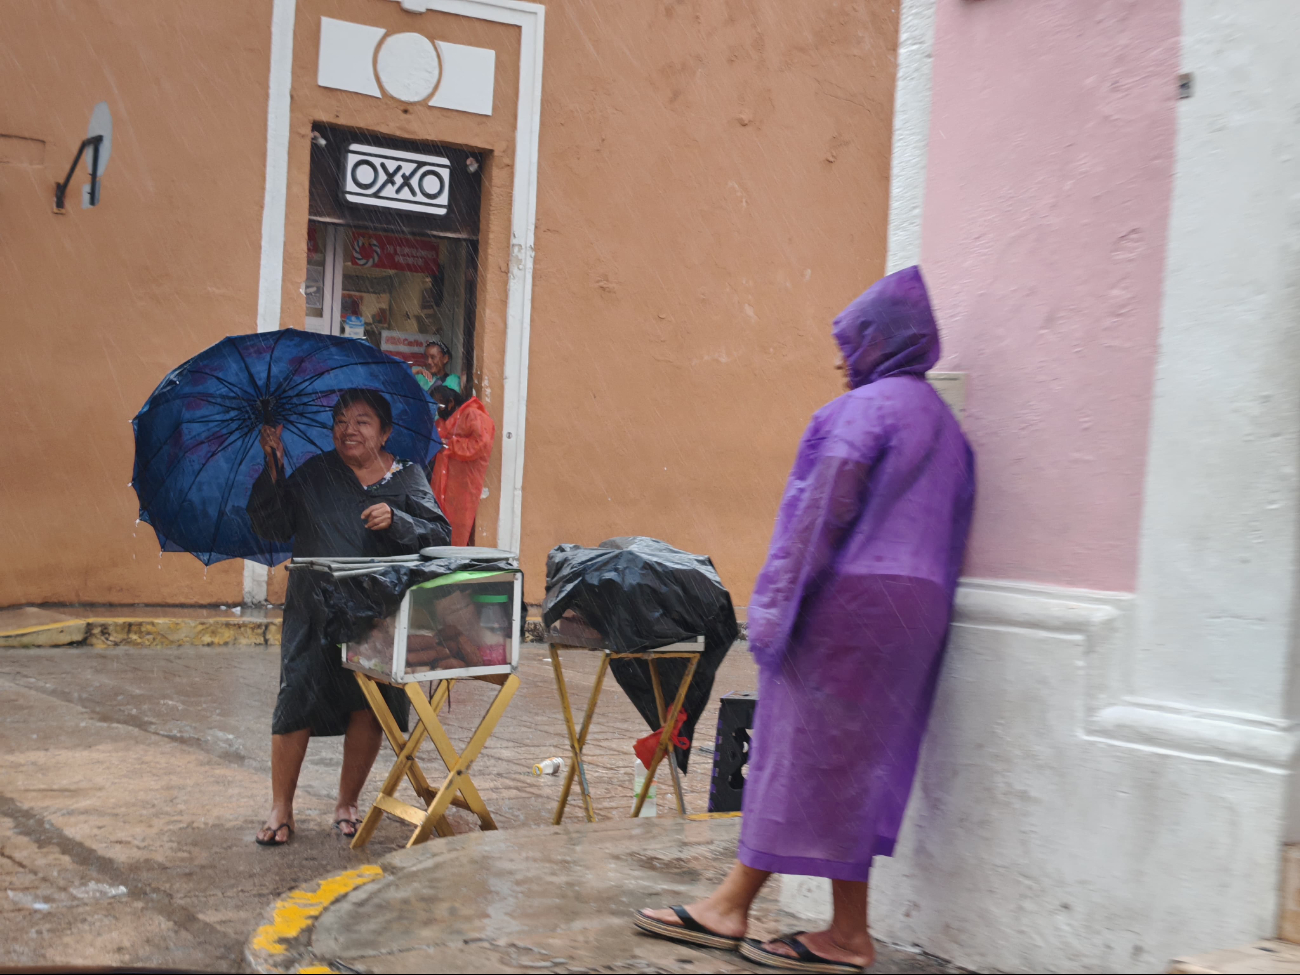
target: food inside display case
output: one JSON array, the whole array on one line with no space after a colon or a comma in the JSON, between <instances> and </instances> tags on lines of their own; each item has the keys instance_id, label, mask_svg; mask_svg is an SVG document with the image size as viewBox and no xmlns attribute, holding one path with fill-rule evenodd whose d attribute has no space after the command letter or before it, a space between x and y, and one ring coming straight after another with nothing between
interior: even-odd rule
<instances>
[{"instance_id":1,"label":"food inside display case","mask_svg":"<svg viewBox=\"0 0 1300 975\"><path fill-rule=\"evenodd\" d=\"M410 588L396 614L376 622L364 639L344 644L344 664L393 680L404 681L511 671L517 663L520 586L518 573L484 572L457 572Z\"/></svg>"}]
</instances>

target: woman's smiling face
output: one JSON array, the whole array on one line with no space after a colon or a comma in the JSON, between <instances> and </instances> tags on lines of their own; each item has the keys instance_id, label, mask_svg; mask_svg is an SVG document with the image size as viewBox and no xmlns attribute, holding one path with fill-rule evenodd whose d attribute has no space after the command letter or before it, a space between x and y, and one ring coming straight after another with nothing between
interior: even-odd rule
<instances>
[{"instance_id":1,"label":"woman's smiling face","mask_svg":"<svg viewBox=\"0 0 1300 975\"><path fill-rule=\"evenodd\" d=\"M362 402L355 402L343 409L335 418L333 428L333 440L335 448L341 458L351 466L363 466L375 460L383 449L390 432L383 429L379 416L371 406Z\"/></svg>"}]
</instances>

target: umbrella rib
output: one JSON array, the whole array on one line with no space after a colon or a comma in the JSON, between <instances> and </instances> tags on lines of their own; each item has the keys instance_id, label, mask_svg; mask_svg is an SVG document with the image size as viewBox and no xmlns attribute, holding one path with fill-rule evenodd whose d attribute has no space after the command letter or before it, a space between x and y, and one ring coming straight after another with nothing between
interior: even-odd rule
<instances>
[{"instance_id":1,"label":"umbrella rib","mask_svg":"<svg viewBox=\"0 0 1300 975\"><path fill-rule=\"evenodd\" d=\"M336 351L343 347L330 343L319 348L311 350L299 361L298 370L299 372L303 365L326 351ZM287 385L296 378L296 372L287 374L284 382L277 391L277 395L285 391ZM356 365L366 365L367 363L356 361L339 368L344 368ZM315 378L314 374L303 379L308 382ZM387 363L378 363L372 362L371 364L382 365ZM331 335L331 339L336 338ZM366 345L368 349L372 347Z\"/></svg>"},{"instance_id":2,"label":"umbrella rib","mask_svg":"<svg viewBox=\"0 0 1300 975\"><path fill-rule=\"evenodd\" d=\"M241 401L247 401L247 397L244 391L224 377L214 373L196 369L191 371L189 375L196 375L205 376L221 383L233 391L233 395Z\"/></svg>"},{"instance_id":3,"label":"umbrella rib","mask_svg":"<svg viewBox=\"0 0 1300 975\"><path fill-rule=\"evenodd\" d=\"M237 419L232 419L232 425L228 431L217 431L187 448L187 453L197 447L211 442L224 432L238 433L243 422ZM160 454L167 448L168 444L165 439L145 462L143 469L147 471ZM168 478L164 477L163 481L164 485Z\"/></svg>"},{"instance_id":4,"label":"umbrella rib","mask_svg":"<svg viewBox=\"0 0 1300 975\"><path fill-rule=\"evenodd\" d=\"M274 356L281 341L288 330L280 329L272 342L271 348L267 358L266 380L265 387L267 390L271 390L271 379Z\"/></svg>"},{"instance_id":5,"label":"umbrella rib","mask_svg":"<svg viewBox=\"0 0 1300 975\"><path fill-rule=\"evenodd\" d=\"M208 458L203 461L190 484L176 504L177 511L183 506L194 486L208 465L215 458L222 452L218 450L213 452ZM252 431L248 431L245 436L249 435ZM163 483L165 484L167 479L164 478ZM205 443L209 441L203 441L200 443ZM148 507L147 504L142 507Z\"/></svg>"},{"instance_id":6,"label":"umbrella rib","mask_svg":"<svg viewBox=\"0 0 1300 975\"><path fill-rule=\"evenodd\" d=\"M296 421L302 417L292 419L285 417L283 420L284 425L289 426L291 430L308 443L312 443L311 439L297 426ZM321 428L324 429L326 428L322 423Z\"/></svg>"},{"instance_id":7,"label":"umbrella rib","mask_svg":"<svg viewBox=\"0 0 1300 975\"><path fill-rule=\"evenodd\" d=\"M291 387L286 387L283 392L287 395L296 394L300 388L308 385L331 373L344 369L360 367L390 368L390 363L371 361L373 362L354 362L328 367L320 372L303 378ZM404 364L395 359L388 357L391 361L391 367L404 367Z\"/></svg>"},{"instance_id":8,"label":"umbrella rib","mask_svg":"<svg viewBox=\"0 0 1300 975\"><path fill-rule=\"evenodd\" d=\"M215 544L226 514L226 503L229 499L237 477L255 441L250 440L238 462L233 468L228 478L226 488L223 494L217 521L212 531L212 537L208 545ZM208 554L212 554L213 549L209 549Z\"/></svg>"},{"instance_id":9,"label":"umbrella rib","mask_svg":"<svg viewBox=\"0 0 1300 975\"><path fill-rule=\"evenodd\" d=\"M260 389L249 365L243 354L242 345L239 343L232 343L252 387L260 399L266 392Z\"/></svg>"},{"instance_id":10,"label":"umbrella rib","mask_svg":"<svg viewBox=\"0 0 1300 975\"><path fill-rule=\"evenodd\" d=\"M178 399L191 400L197 400L207 403L212 403L222 408L229 409L234 409L238 407L246 407L250 404L248 398L227 394L212 392L192 392L188 393L177 394L175 398L154 400L155 407L159 404L170 406Z\"/></svg>"}]
</instances>

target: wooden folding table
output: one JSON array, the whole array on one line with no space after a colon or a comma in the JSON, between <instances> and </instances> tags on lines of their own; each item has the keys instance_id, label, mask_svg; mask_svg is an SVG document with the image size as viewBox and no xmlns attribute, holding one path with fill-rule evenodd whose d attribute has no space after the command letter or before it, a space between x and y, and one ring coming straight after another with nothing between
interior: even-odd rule
<instances>
[{"instance_id":1,"label":"wooden folding table","mask_svg":"<svg viewBox=\"0 0 1300 975\"><path fill-rule=\"evenodd\" d=\"M468 772L517 691L522 585L515 553L493 549L441 547L397 559L294 559L292 569L327 573L340 580L391 570L395 561L448 559L468 566L407 587L399 606L387 616L375 620L353 640L341 646L342 667L352 670L396 757L373 806L367 812L352 841L352 848L364 848L384 815L391 815L415 827L407 846L424 842L435 832L444 837L453 833L444 813L453 804L474 812L485 830L497 827ZM479 680L499 688L463 751L458 753L437 717L456 680ZM417 719L410 734L404 734L381 691L381 684L399 688L406 694ZM448 772L435 789L416 758L425 739L431 741ZM417 806L395 797L402 779L408 780L422 804ZM423 684L436 681L435 690L427 698Z\"/></svg>"},{"instance_id":2,"label":"wooden folding table","mask_svg":"<svg viewBox=\"0 0 1300 975\"><path fill-rule=\"evenodd\" d=\"M703 638L698 636L694 642L672 644L658 649L635 652L619 652L599 645L599 641L564 633L559 627L552 627L547 635L552 665L569 742L571 759L553 820L558 825L562 820L575 776L578 780L587 822L596 820L583 757L583 752L610 659L642 659L648 662L662 731L643 784L636 798L631 816L639 816L661 761L669 756L678 814L685 816L686 811L672 734L677 715L681 708L704 649ZM601 656L580 729L576 728L560 658L560 651L598 652ZM675 697L667 708L657 665L659 659L686 658L688 663Z\"/></svg>"},{"instance_id":3,"label":"wooden folding table","mask_svg":"<svg viewBox=\"0 0 1300 975\"><path fill-rule=\"evenodd\" d=\"M394 683L405 691L418 718L409 736L403 733L380 690L381 681L367 673L355 672L356 678L397 757L377 797L354 836L351 847L358 850L367 844L385 813L415 826L407 847L427 841L432 833L449 837L453 832L444 814L451 804L474 812L485 831L498 828L470 776L470 768L499 721L521 682L515 674L497 674L466 678L497 684L499 689L463 751L457 752L437 716L447 698L454 679L440 680L430 698L426 698L420 683ZM430 740L448 770L437 789L432 787L415 756L426 738ZM395 792L405 777L424 804L424 809L396 798Z\"/></svg>"}]
</instances>

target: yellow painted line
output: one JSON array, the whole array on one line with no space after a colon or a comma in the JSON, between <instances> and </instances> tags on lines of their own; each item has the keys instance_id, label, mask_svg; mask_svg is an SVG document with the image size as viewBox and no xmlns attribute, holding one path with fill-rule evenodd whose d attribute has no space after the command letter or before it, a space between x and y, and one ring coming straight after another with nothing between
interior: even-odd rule
<instances>
[{"instance_id":1,"label":"yellow painted line","mask_svg":"<svg viewBox=\"0 0 1300 975\"><path fill-rule=\"evenodd\" d=\"M0 638L17 636L79 624L89 625L115 623L151 623L155 624L178 623L201 623L205 622L228 623L263 624L280 620L245 619L233 617L111 617L73 618L58 622L50 622L12 630L0 631Z\"/></svg>"},{"instance_id":2,"label":"yellow painted line","mask_svg":"<svg viewBox=\"0 0 1300 975\"><path fill-rule=\"evenodd\" d=\"M29 634L46 630L56 629L80 623L88 623L92 621L82 619L69 619L59 622L50 622L13 630L0 631L0 638Z\"/></svg>"},{"instance_id":3,"label":"yellow painted line","mask_svg":"<svg viewBox=\"0 0 1300 975\"><path fill-rule=\"evenodd\" d=\"M694 821L701 821L719 819L738 818L742 816L741 811L735 811L731 812L707 812L687 815L685 819Z\"/></svg>"},{"instance_id":4,"label":"yellow painted line","mask_svg":"<svg viewBox=\"0 0 1300 975\"><path fill-rule=\"evenodd\" d=\"M358 887L383 877L383 869L375 865L369 865L321 880L316 891L296 890L275 904L270 923L258 929L251 942L251 948L270 954L283 954L288 950L284 942L297 936L307 929L329 904ZM301 968L302 971L331 972L330 967Z\"/></svg>"}]
</instances>

